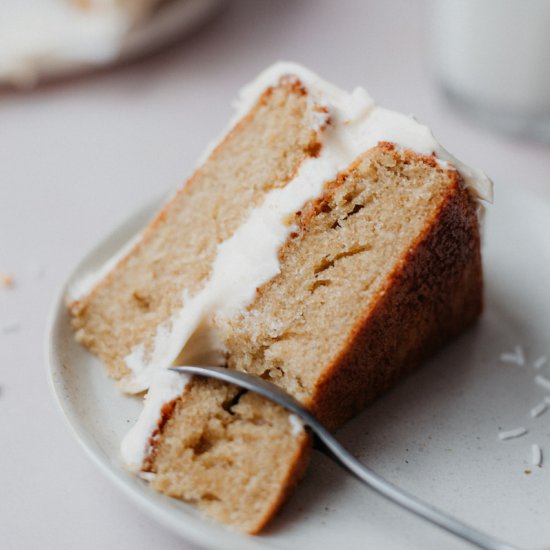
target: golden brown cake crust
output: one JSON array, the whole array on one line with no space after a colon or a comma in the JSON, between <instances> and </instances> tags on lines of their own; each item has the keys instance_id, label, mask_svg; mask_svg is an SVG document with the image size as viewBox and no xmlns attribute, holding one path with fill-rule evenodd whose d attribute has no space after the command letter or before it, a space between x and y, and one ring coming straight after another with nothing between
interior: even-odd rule
<instances>
[{"instance_id":1,"label":"golden brown cake crust","mask_svg":"<svg viewBox=\"0 0 550 550\"><path fill-rule=\"evenodd\" d=\"M310 407L324 424L334 429L362 410L368 402L390 387L403 375L476 320L482 312L482 272L477 201L465 187L458 172L454 171L449 174L455 180L435 217L429 221L413 248L408 251L387 282L376 303L355 325L347 342L331 365L326 369L316 385ZM432 157L423 157L424 162L431 163Z\"/></svg>"}]
</instances>

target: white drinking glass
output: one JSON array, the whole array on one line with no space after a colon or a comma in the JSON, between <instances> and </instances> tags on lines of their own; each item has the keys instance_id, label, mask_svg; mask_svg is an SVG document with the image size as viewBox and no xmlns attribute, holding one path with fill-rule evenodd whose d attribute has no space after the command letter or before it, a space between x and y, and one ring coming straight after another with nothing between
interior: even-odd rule
<instances>
[{"instance_id":1,"label":"white drinking glass","mask_svg":"<svg viewBox=\"0 0 550 550\"><path fill-rule=\"evenodd\" d=\"M453 104L464 112L495 128L544 140L550 142L550 0L431 0L429 4L430 34L430 49L435 75L444 93Z\"/></svg>"}]
</instances>

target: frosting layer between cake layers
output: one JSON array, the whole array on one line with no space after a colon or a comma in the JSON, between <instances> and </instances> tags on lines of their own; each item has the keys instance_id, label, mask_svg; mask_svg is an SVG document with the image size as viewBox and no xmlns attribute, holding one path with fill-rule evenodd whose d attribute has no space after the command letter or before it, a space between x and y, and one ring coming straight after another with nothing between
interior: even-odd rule
<instances>
[{"instance_id":1,"label":"frosting layer between cake layers","mask_svg":"<svg viewBox=\"0 0 550 550\"><path fill-rule=\"evenodd\" d=\"M270 191L260 206L252 210L247 220L231 237L219 245L210 277L201 290L192 296L185 292L182 298L183 307L166 323L158 327L150 354L145 342L136 346L124 360L132 374L119 383L126 392L139 392L151 387L142 414L121 445L123 458L130 469L139 470L149 451L149 439L156 426L162 406L183 392L186 384L178 374L165 370L176 362L181 364L222 362L224 349L216 334L216 323L225 317L230 317L246 307L253 299L257 289L279 273L278 251L295 228L286 221L307 202L320 196L326 183L334 179L340 171L346 168L360 155L383 140L423 155L434 155L441 168L459 171L466 185L477 198L490 201L492 197L492 184L485 174L460 162L452 156L436 141L428 127L420 124L411 117L378 107L364 89L357 87L351 94L326 82L305 68L291 63L277 63L265 71L241 92L234 122L246 114L266 89L277 84L282 77L297 78L307 90L308 96L313 103L324 107L330 123L323 128L318 119L312 119L312 128L321 134L322 146L319 156L304 161L293 179L285 187Z\"/></svg>"}]
</instances>

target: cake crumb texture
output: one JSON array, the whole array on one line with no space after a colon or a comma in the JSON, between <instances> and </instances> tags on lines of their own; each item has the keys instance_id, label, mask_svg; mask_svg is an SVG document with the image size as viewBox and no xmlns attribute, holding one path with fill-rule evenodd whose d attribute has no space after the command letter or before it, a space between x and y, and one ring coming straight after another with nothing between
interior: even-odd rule
<instances>
[{"instance_id":1,"label":"cake crumb texture","mask_svg":"<svg viewBox=\"0 0 550 550\"><path fill-rule=\"evenodd\" d=\"M256 395L213 380L194 379L184 396L179 399L172 414L163 427L161 443L150 457L145 469L156 474L152 483L155 489L173 497L181 498L197 506L215 519L251 533L258 532L272 516L305 471L310 451L310 437L306 431L296 434L284 409Z\"/></svg>"}]
</instances>

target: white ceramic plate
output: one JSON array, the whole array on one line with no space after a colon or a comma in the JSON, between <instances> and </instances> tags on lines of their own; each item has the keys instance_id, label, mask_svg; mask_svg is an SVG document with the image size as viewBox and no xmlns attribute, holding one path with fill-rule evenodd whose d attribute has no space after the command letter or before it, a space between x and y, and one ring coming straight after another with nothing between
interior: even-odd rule
<instances>
[{"instance_id":1,"label":"white ceramic plate","mask_svg":"<svg viewBox=\"0 0 550 550\"><path fill-rule=\"evenodd\" d=\"M338 433L341 441L380 474L433 504L494 535L523 547L550 546L550 411L532 420L529 411L549 393L533 382L536 374L550 375L550 362L538 371L532 364L539 356L550 353L550 247L550 203L512 188L498 187L495 204L488 211L485 238L486 309L479 324L377 402ZM118 450L120 441L140 411L140 401L120 394L97 360L74 342L61 295L51 318L48 359L52 385L57 401L76 438L107 477L137 504L169 529L208 548L355 549L418 549L465 548L464 544L388 503L343 474L327 458L315 453L308 475L272 526L259 538L236 534L200 517L192 507L152 492L147 484L122 470ZM98 266L145 224L158 204L137 213L90 252L72 275L68 283L88 269ZM517 345L523 346L527 363L523 367L499 362L500 353L510 351ZM498 441L498 430L525 426L530 432L516 440ZM548 460L541 468L531 466L531 444L539 444Z\"/></svg>"}]
</instances>

